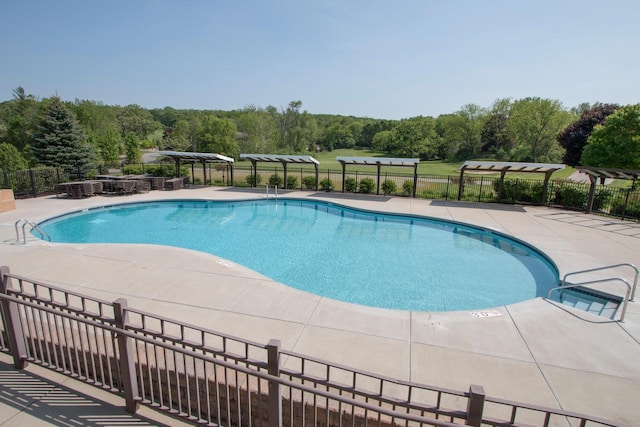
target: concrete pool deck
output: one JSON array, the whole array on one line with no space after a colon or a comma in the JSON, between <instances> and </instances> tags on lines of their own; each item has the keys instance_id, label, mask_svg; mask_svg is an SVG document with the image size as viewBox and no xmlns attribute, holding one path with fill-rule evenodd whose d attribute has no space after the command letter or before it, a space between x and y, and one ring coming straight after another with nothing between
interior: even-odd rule
<instances>
[{"instance_id":1,"label":"concrete pool deck","mask_svg":"<svg viewBox=\"0 0 640 427\"><path fill-rule=\"evenodd\" d=\"M500 315L478 319L469 312L415 312L380 309L347 304L290 288L243 267L211 255L180 249L148 245L54 244L31 238L24 244L15 242L14 222L22 217L37 222L66 212L103 205L151 200L188 198L224 200L263 198L264 192L220 187L194 187L177 191L157 191L129 196L97 196L79 200L51 197L15 201L18 209L0 214L0 264L10 266L11 272L110 301L126 297L130 306L264 344L274 337L281 340L283 348L389 377L466 391L471 383L483 386L487 395L593 415L627 425L639 425L640 413L636 407L640 394L640 302L630 302L624 323L616 322L538 298L508 306L494 307ZM621 263L640 263L640 224L549 208L382 197L361 197L336 193L288 192L285 196L329 201L370 210L422 215L464 222L495 229L523 240L541 249L554 260L563 273ZM6 414L17 409L0 402L0 425L15 425ZM633 279L629 270L621 270L625 278Z\"/></svg>"}]
</instances>

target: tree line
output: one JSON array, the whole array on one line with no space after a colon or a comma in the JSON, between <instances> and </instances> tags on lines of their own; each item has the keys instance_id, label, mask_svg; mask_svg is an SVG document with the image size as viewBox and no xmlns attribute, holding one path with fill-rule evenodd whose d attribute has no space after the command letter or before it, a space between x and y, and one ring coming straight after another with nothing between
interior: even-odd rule
<instances>
[{"instance_id":1,"label":"tree line","mask_svg":"<svg viewBox=\"0 0 640 427\"><path fill-rule=\"evenodd\" d=\"M640 104L620 107L614 104L584 104L568 110L557 100L539 98L499 99L487 108L472 104L464 105L456 112L435 117L421 116L398 120L392 120L309 113L303 110L301 101L292 101L284 108L250 106L233 111L162 108L147 109L135 104L124 106L108 105L92 100L63 101L57 96L40 99L19 87L13 90L11 100L0 103L0 169L17 170L40 166L86 169L99 165L118 166L123 156L130 163L140 162L141 149L152 148L217 153L236 158L241 153L290 154L306 154L343 148L368 148L393 157L406 157L430 160L460 161L479 158L508 161L580 164L605 167L640 168Z\"/></svg>"}]
</instances>

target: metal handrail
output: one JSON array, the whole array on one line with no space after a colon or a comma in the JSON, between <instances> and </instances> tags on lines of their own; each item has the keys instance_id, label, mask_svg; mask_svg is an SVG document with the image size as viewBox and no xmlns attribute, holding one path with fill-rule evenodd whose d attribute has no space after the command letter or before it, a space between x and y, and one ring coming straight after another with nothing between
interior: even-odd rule
<instances>
[{"instance_id":1,"label":"metal handrail","mask_svg":"<svg viewBox=\"0 0 640 427\"><path fill-rule=\"evenodd\" d=\"M25 226L30 225L34 229L40 233L44 240L45 237L51 243L51 237L35 223L32 221L25 219L18 219L14 225L16 232L16 242L20 242L20 236L18 226L19 228L19 224L22 224L22 228L23 244L26 244L26 235Z\"/></svg>"},{"instance_id":2,"label":"metal handrail","mask_svg":"<svg viewBox=\"0 0 640 427\"><path fill-rule=\"evenodd\" d=\"M634 301L638 280L640 274L640 270L634 264L628 263L622 263L618 264L600 267L568 273L564 277L562 281L563 283L567 283L567 277L580 274L606 270L621 267L631 267L635 272L633 285L631 294L630 301Z\"/></svg>"},{"instance_id":3,"label":"metal handrail","mask_svg":"<svg viewBox=\"0 0 640 427\"><path fill-rule=\"evenodd\" d=\"M608 282L609 281L621 281L626 285L627 289L625 298L623 299L623 303L620 317L619 321L623 323L626 312L627 305L630 300L630 297L632 286L626 279L618 277L613 278L601 279L567 285L563 285L552 288L548 291L547 299L551 299L551 295L553 291L558 290L573 288L579 287L592 284Z\"/></svg>"},{"instance_id":4,"label":"metal handrail","mask_svg":"<svg viewBox=\"0 0 640 427\"><path fill-rule=\"evenodd\" d=\"M14 296L0 293L0 301L4 300L25 306L58 316L79 322L89 326L111 332L114 336L121 335L134 340L170 351L202 361L206 362L247 375L298 390L308 394L320 396L328 400L334 400L342 404L356 407L393 418L439 427L457 427L461 424L434 419L424 415L416 415L393 408L393 409L386 408L367 402L360 401L346 395L333 393L329 390L318 389L301 383L230 362L195 350L174 345L161 339L157 339L152 336L143 336L117 326L103 323L92 319L86 318L45 306ZM140 396L133 396L135 400L141 401ZM461 412L460 417L466 417L466 413ZM152 401L149 406L154 406Z\"/></svg>"}]
</instances>

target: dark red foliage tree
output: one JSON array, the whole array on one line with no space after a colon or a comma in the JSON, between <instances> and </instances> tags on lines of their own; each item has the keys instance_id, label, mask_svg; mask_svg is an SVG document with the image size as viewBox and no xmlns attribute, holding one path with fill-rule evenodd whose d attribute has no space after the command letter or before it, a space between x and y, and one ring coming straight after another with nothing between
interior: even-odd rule
<instances>
[{"instance_id":1,"label":"dark red foliage tree","mask_svg":"<svg viewBox=\"0 0 640 427\"><path fill-rule=\"evenodd\" d=\"M583 150L592 131L595 126L604 122L607 117L620 107L616 104L597 104L582 113L579 119L568 126L558 134L557 139L560 144L566 151L563 158L563 162L570 166L574 166L579 165Z\"/></svg>"}]
</instances>

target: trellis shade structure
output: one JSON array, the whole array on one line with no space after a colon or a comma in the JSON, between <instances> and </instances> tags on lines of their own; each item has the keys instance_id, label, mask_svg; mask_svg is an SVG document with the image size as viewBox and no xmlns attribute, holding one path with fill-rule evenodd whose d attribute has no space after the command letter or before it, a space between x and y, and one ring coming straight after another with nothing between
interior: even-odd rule
<instances>
[{"instance_id":1,"label":"trellis shade structure","mask_svg":"<svg viewBox=\"0 0 640 427\"><path fill-rule=\"evenodd\" d=\"M634 187L636 182L640 176L640 171L638 170L617 169L611 168L605 168L581 166L577 166L574 168L580 172L588 175L591 183L587 204L586 213L590 213L592 211L595 194L595 191L598 179L602 181L608 178L611 179L615 179L632 180L632 188ZM627 191L627 198L629 197L629 193ZM625 206L627 206L627 201L625 201Z\"/></svg>"},{"instance_id":2,"label":"trellis shade structure","mask_svg":"<svg viewBox=\"0 0 640 427\"><path fill-rule=\"evenodd\" d=\"M346 166L347 164L354 165L371 165L377 167L377 187L376 194L379 194L380 188L380 176L381 166L394 166L413 167L414 169L413 190L412 197L415 197L417 182L417 170L419 163L419 159L413 158L388 158L366 157L353 157L337 156L336 160L341 163L342 169L342 183L343 193L345 188Z\"/></svg>"},{"instance_id":3,"label":"trellis shade structure","mask_svg":"<svg viewBox=\"0 0 640 427\"><path fill-rule=\"evenodd\" d=\"M315 172L316 192L318 189L318 180L319 174L318 170L319 162L311 156L281 155L257 154L240 154L240 158L249 160L252 165L252 172L253 176L252 183L252 187L256 187L257 166L257 162L278 163L282 164L284 173L284 182L286 187L287 179L287 165L291 163L298 164L314 164Z\"/></svg>"},{"instance_id":4,"label":"trellis shade structure","mask_svg":"<svg viewBox=\"0 0 640 427\"><path fill-rule=\"evenodd\" d=\"M206 184L206 163L226 163L230 170L229 174L230 182L233 183L233 166L234 160L233 158L213 153L184 152L168 151L159 151L158 154L162 156L170 157L175 161L176 167L176 176L180 176L180 170L182 162L191 162L193 163L198 162L202 164L203 170L204 181Z\"/></svg>"},{"instance_id":5,"label":"trellis shade structure","mask_svg":"<svg viewBox=\"0 0 640 427\"><path fill-rule=\"evenodd\" d=\"M507 172L526 173L543 173L545 176L544 181L542 199L546 200L549 179L555 171L564 169L567 165L561 164L531 163L509 162L493 162L471 161L466 161L460 168L459 186L458 193L458 200L461 200L464 181L464 173L467 171L500 172L500 177L498 193L498 201L502 200L502 196L504 184L504 178Z\"/></svg>"}]
</instances>

